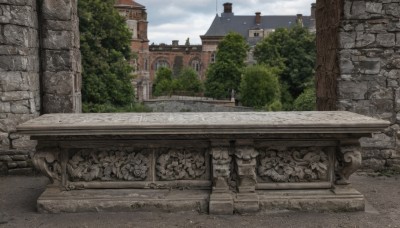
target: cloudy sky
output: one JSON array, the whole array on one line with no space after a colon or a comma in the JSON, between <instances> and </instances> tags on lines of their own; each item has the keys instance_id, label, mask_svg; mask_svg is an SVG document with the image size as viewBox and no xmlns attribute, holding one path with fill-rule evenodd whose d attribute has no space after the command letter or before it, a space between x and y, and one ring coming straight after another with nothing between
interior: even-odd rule
<instances>
[{"instance_id":1,"label":"cloudy sky","mask_svg":"<svg viewBox=\"0 0 400 228\"><path fill-rule=\"evenodd\" d=\"M146 6L148 14L149 28L148 35L151 43L163 43L170 44L172 40L179 40L182 45L189 36L191 44L201 44L199 36L205 34L212 22L216 14L216 8L218 5L218 11L219 15L223 10L222 4L230 1L233 5L233 11L235 15L254 15L255 12L259 11L264 15L295 15L299 13L306 15L310 15L310 10L311 4L317 0L137 0L138 3Z\"/></svg>"}]
</instances>

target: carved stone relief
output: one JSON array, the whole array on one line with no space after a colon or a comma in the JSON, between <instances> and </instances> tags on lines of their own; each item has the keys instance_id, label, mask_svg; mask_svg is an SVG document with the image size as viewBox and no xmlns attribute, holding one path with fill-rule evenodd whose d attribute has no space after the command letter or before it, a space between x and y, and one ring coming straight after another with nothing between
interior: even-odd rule
<instances>
[{"instance_id":1,"label":"carved stone relief","mask_svg":"<svg viewBox=\"0 0 400 228\"><path fill-rule=\"evenodd\" d=\"M257 163L256 159L259 153L253 147L249 146L239 146L235 148L236 166L236 172L238 176L238 188L239 192L255 192L255 186L257 182L256 177L256 167Z\"/></svg>"},{"instance_id":2,"label":"carved stone relief","mask_svg":"<svg viewBox=\"0 0 400 228\"><path fill-rule=\"evenodd\" d=\"M358 146L345 146L340 148L340 152L337 153L336 179L336 184L341 185L346 185L350 183L349 181L349 177L361 167L362 160L362 156L360 150L361 148Z\"/></svg>"},{"instance_id":3,"label":"carved stone relief","mask_svg":"<svg viewBox=\"0 0 400 228\"><path fill-rule=\"evenodd\" d=\"M275 148L268 148L260 151L258 170L258 175L263 181L270 182L308 182L329 181L329 169L330 161L328 152L324 151L323 148L317 147L291 148L283 147L279 147Z\"/></svg>"},{"instance_id":4,"label":"carved stone relief","mask_svg":"<svg viewBox=\"0 0 400 228\"><path fill-rule=\"evenodd\" d=\"M216 147L211 149L212 158L213 182L213 188L216 189L223 191L224 190L229 190L229 180L231 172L231 163L232 159L230 155L229 154L229 148L227 147Z\"/></svg>"},{"instance_id":5,"label":"carved stone relief","mask_svg":"<svg viewBox=\"0 0 400 228\"><path fill-rule=\"evenodd\" d=\"M149 160L146 153L135 152L131 149L121 148L123 149L112 149L98 150L91 149L78 151L69 159L67 166L67 171L69 176L72 181L93 181L97 180L106 181L111 181L115 180L124 181L141 181L146 179L149 167Z\"/></svg>"},{"instance_id":6,"label":"carved stone relief","mask_svg":"<svg viewBox=\"0 0 400 228\"><path fill-rule=\"evenodd\" d=\"M206 170L206 165L205 152L200 150L192 149L169 149L166 153L161 153L157 159L156 169L159 180L167 181L174 180L190 180L201 179L205 176Z\"/></svg>"},{"instance_id":7,"label":"carved stone relief","mask_svg":"<svg viewBox=\"0 0 400 228\"><path fill-rule=\"evenodd\" d=\"M43 151L39 150L34 154L32 158L32 162L36 169L40 171L48 177L52 183L60 183L61 181L61 168L59 156L59 152L54 149L54 151Z\"/></svg>"}]
</instances>

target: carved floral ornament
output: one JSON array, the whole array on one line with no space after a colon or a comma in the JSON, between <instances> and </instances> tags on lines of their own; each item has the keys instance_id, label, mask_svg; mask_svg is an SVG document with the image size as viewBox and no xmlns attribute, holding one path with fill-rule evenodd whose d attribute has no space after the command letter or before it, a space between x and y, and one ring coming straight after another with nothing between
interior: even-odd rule
<instances>
[{"instance_id":1,"label":"carved floral ornament","mask_svg":"<svg viewBox=\"0 0 400 228\"><path fill-rule=\"evenodd\" d=\"M321 148L315 147L310 147L308 148L270 148L260 152L258 171L258 174L262 180L269 182L304 182L327 181L329 173L329 162L330 164L328 153Z\"/></svg>"},{"instance_id":2,"label":"carved floral ornament","mask_svg":"<svg viewBox=\"0 0 400 228\"><path fill-rule=\"evenodd\" d=\"M74 181L87 181L100 180L104 181L121 180L127 181L144 180L147 178L147 172L149 168L149 159L141 153L135 152L128 149L112 149L110 150L97 151L91 150L82 150L76 153L68 162L67 167L67 171L70 177Z\"/></svg>"},{"instance_id":3,"label":"carved floral ornament","mask_svg":"<svg viewBox=\"0 0 400 228\"><path fill-rule=\"evenodd\" d=\"M188 180L201 179L206 172L206 167L205 156L204 151L200 151L195 149L171 149L167 152L161 154L158 158L156 167L157 171L157 175L160 180Z\"/></svg>"}]
</instances>

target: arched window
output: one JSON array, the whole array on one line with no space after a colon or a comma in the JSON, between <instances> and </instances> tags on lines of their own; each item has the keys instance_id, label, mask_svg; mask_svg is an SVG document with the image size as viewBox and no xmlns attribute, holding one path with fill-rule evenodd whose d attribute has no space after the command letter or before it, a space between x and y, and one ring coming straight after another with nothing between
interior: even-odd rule
<instances>
[{"instance_id":1,"label":"arched window","mask_svg":"<svg viewBox=\"0 0 400 228\"><path fill-rule=\"evenodd\" d=\"M192 60L191 66L193 67L191 68L197 72L201 71L200 70L200 61L196 59L194 60Z\"/></svg>"},{"instance_id":2,"label":"arched window","mask_svg":"<svg viewBox=\"0 0 400 228\"><path fill-rule=\"evenodd\" d=\"M214 63L216 60L216 54L214 51L211 55L211 63Z\"/></svg>"},{"instance_id":3,"label":"arched window","mask_svg":"<svg viewBox=\"0 0 400 228\"><path fill-rule=\"evenodd\" d=\"M165 68L170 68L170 66L168 62L166 62L168 61L164 59L160 59L156 61L155 66L155 70L157 70L164 67Z\"/></svg>"}]
</instances>

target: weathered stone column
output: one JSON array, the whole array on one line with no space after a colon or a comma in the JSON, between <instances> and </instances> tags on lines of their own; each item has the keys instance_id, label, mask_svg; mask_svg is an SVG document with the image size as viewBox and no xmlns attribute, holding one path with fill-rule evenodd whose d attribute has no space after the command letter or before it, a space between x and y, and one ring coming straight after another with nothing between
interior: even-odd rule
<instances>
[{"instance_id":1,"label":"weathered stone column","mask_svg":"<svg viewBox=\"0 0 400 228\"><path fill-rule=\"evenodd\" d=\"M38 25L36 0L2 0L0 3L0 103L0 174L18 174L31 172L28 160L28 153L34 149L35 143L29 140L29 137L15 134L16 126L28 120L39 116L40 112L40 91L39 68L39 48Z\"/></svg>"},{"instance_id":2,"label":"weathered stone column","mask_svg":"<svg viewBox=\"0 0 400 228\"><path fill-rule=\"evenodd\" d=\"M400 28L399 24L400 14L400 2L396 0L369 0L365 1L343 0L322 0L317 2L317 92L318 110L344 110L391 121L391 126L382 132L375 133L372 138L364 138L361 142L363 158L363 168L368 171L379 171L387 168L400 169L400 155L399 142L397 134L400 122Z\"/></svg>"},{"instance_id":3,"label":"weathered stone column","mask_svg":"<svg viewBox=\"0 0 400 228\"><path fill-rule=\"evenodd\" d=\"M209 214L233 214L234 208L232 193L230 190L229 184L231 164L232 159L230 151L230 143L228 140L212 141L211 145L212 167L212 194L210 195Z\"/></svg>"},{"instance_id":4,"label":"weathered stone column","mask_svg":"<svg viewBox=\"0 0 400 228\"><path fill-rule=\"evenodd\" d=\"M377 171L390 167L400 169L399 150L397 133L400 121L399 115L400 87L400 35L400 28L399 24L400 14L400 2L396 0L358 1L345 0L344 4L343 17L340 24L340 51L339 55L340 69L340 77L338 81L338 110L346 110L387 120L391 122L391 126L383 132L374 134L372 138L366 138L361 141L364 159L363 165L366 170Z\"/></svg>"},{"instance_id":5,"label":"weathered stone column","mask_svg":"<svg viewBox=\"0 0 400 228\"><path fill-rule=\"evenodd\" d=\"M77 13L77 0L43 0L41 6L41 18L40 16L41 30L42 80L43 113L68 113L81 112L81 60L79 48L80 47L79 30L79 21Z\"/></svg>"},{"instance_id":6,"label":"weathered stone column","mask_svg":"<svg viewBox=\"0 0 400 228\"><path fill-rule=\"evenodd\" d=\"M257 164L257 159L258 153L255 149L253 140L236 140L235 146L235 150L236 172L238 180L237 187L238 193L235 200L235 211L240 213L244 213L257 212L259 209L259 200L257 195L255 189L257 182L256 168Z\"/></svg>"}]
</instances>

